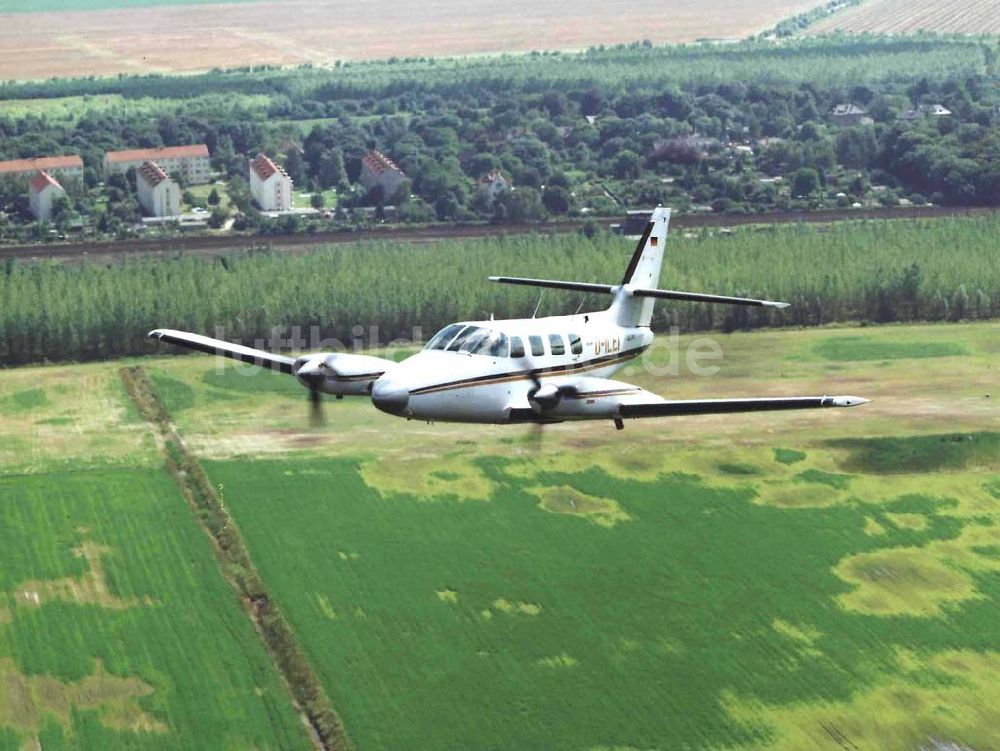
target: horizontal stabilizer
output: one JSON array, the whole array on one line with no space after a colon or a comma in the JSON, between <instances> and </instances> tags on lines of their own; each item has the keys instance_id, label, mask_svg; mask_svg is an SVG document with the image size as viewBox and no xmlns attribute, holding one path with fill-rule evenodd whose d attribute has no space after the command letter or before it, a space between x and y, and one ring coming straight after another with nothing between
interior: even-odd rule
<instances>
[{"instance_id":1,"label":"horizontal stabilizer","mask_svg":"<svg viewBox=\"0 0 1000 751\"><path fill-rule=\"evenodd\" d=\"M632 295L636 297L646 297L650 298L684 300L690 301L753 306L780 308L788 307L789 303L746 298L667 290L651 289L632 289Z\"/></svg>"},{"instance_id":2,"label":"horizontal stabilizer","mask_svg":"<svg viewBox=\"0 0 1000 751\"><path fill-rule=\"evenodd\" d=\"M168 329L158 329L148 333L150 338L189 349L221 356L291 374L293 373L294 359L196 334Z\"/></svg>"},{"instance_id":3,"label":"horizontal stabilizer","mask_svg":"<svg viewBox=\"0 0 1000 751\"><path fill-rule=\"evenodd\" d=\"M552 280L547 280L499 276L491 276L488 280L499 283L559 289L606 294L614 293L614 287L610 285Z\"/></svg>"},{"instance_id":4,"label":"horizontal stabilizer","mask_svg":"<svg viewBox=\"0 0 1000 751\"><path fill-rule=\"evenodd\" d=\"M626 288L627 292L633 297L684 300L689 301L780 308L788 307L789 303L756 299L669 290L642 288ZM490 276L490 281L508 284L604 294L613 294L620 288L610 285L578 282L499 276Z\"/></svg>"},{"instance_id":5,"label":"horizontal stabilizer","mask_svg":"<svg viewBox=\"0 0 1000 751\"><path fill-rule=\"evenodd\" d=\"M620 408L620 417L631 418L748 412L757 411L774 411L832 407L851 407L867 403L869 400L854 396L817 396L813 397L757 398L700 400L687 400L624 404Z\"/></svg>"}]
</instances>

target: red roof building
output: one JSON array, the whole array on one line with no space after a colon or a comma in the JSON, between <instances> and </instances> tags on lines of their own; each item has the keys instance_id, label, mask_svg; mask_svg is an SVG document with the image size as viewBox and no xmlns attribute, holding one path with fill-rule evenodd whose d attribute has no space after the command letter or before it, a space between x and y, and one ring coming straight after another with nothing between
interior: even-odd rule
<instances>
[{"instance_id":1,"label":"red roof building","mask_svg":"<svg viewBox=\"0 0 1000 751\"><path fill-rule=\"evenodd\" d=\"M65 195L65 191L58 181L43 171L38 171L29 181L29 208L32 214L40 221L47 221L52 218L53 204L57 197Z\"/></svg>"},{"instance_id":2,"label":"red roof building","mask_svg":"<svg viewBox=\"0 0 1000 751\"><path fill-rule=\"evenodd\" d=\"M103 160L104 173L106 178L114 174L121 174L134 167L138 168L146 161L153 161L169 174L181 177L189 184L203 184L210 180L210 157L208 147L202 143L191 145L107 152Z\"/></svg>"},{"instance_id":3,"label":"red roof building","mask_svg":"<svg viewBox=\"0 0 1000 751\"><path fill-rule=\"evenodd\" d=\"M83 169L83 163L80 157L76 155L65 156L30 158L5 161L0 162L0 175L33 175L38 172L57 173L65 177L82 177Z\"/></svg>"},{"instance_id":4,"label":"red roof building","mask_svg":"<svg viewBox=\"0 0 1000 751\"><path fill-rule=\"evenodd\" d=\"M262 181L265 181L273 175L277 173L286 174L284 170L263 153L259 153L255 159L251 161L250 167Z\"/></svg>"},{"instance_id":5,"label":"red roof building","mask_svg":"<svg viewBox=\"0 0 1000 751\"><path fill-rule=\"evenodd\" d=\"M29 182L29 189L35 192L40 192L51 186L62 190L62 185L45 171L39 171L33 176Z\"/></svg>"},{"instance_id":6,"label":"red roof building","mask_svg":"<svg viewBox=\"0 0 1000 751\"><path fill-rule=\"evenodd\" d=\"M362 158L361 182L368 191L377 186L382 188L383 196L387 199L393 195L400 184L406 177L405 173L388 157L376 150L372 150Z\"/></svg>"},{"instance_id":7,"label":"red roof building","mask_svg":"<svg viewBox=\"0 0 1000 751\"><path fill-rule=\"evenodd\" d=\"M261 210L271 212L288 211L293 208L292 182L283 168L264 154L260 153L250 163L250 185L251 195Z\"/></svg>"},{"instance_id":8,"label":"red roof building","mask_svg":"<svg viewBox=\"0 0 1000 751\"><path fill-rule=\"evenodd\" d=\"M145 161L136 169L136 186L139 202L148 214L154 217L167 217L180 215L180 188L159 165L152 161Z\"/></svg>"}]
</instances>

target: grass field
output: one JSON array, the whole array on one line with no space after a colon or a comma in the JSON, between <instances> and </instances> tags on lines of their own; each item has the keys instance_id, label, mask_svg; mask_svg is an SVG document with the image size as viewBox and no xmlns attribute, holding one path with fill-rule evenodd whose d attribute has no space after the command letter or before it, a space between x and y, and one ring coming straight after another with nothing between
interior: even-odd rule
<instances>
[{"instance_id":1,"label":"grass field","mask_svg":"<svg viewBox=\"0 0 1000 751\"><path fill-rule=\"evenodd\" d=\"M283 686L233 594L220 575L213 551L171 478L161 468L153 436L124 395L114 364L0 371L0 750L22 751L45 749L307 749L311 747Z\"/></svg>"},{"instance_id":2,"label":"grass field","mask_svg":"<svg viewBox=\"0 0 1000 751\"><path fill-rule=\"evenodd\" d=\"M499 428L402 423L351 400L329 405L326 429L305 429L306 399L289 379L269 374L247 377L196 357L151 362L154 382L236 518L262 574L279 600L359 748L581 748L914 749L934 739L979 750L1000 745L1000 642L993 624L1000 613L1000 440L993 394L1000 340L995 324L811 330L718 336L726 357L717 377L670 379L635 371L622 377L672 396L847 392L875 399L863 408L845 411L630 422L622 434L605 425Z\"/></svg>"},{"instance_id":3,"label":"grass field","mask_svg":"<svg viewBox=\"0 0 1000 751\"><path fill-rule=\"evenodd\" d=\"M0 749L134 749L311 748L304 731L252 628L219 573L212 550L169 476L161 470L128 468L41 472L25 476L6 472L0 478Z\"/></svg>"},{"instance_id":4,"label":"grass field","mask_svg":"<svg viewBox=\"0 0 1000 751\"><path fill-rule=\"evenodd\" d=\"M293 379L264 372L249 376L202 356L143 359L158 392L243 532L255 562L359 748L737 749L916 749L934 740L980 751L1000 745L1000 509L1000 439L994 393L1000 331L992 323L778 331L716 336L725 354L716 377L658 375L638 365L620 376L669 396L857 393L875 401L859 409L628 422L624 433L602 424L513 427L428 425L382 416L363 400L328 403L326 428L306 427L306 398ZM306 739L248 624L221 578L206 539L159 463L157 447L115 380L119 363L0 370L0 689L29 700L0 704L0 749L45 748L298 748ZM663 337L652 351L651 367L665 367L671 340ZM696 336L676 342L681 355Z\"/></svg>"},{"instance_id":5,"label":"grass field","mask_svg":"<svg viewBox=\"0 0 1000 751\"><path fill-rule=\"evenodd\" d=\"M682 42L704 37L742 38L817 4L815 0L779 0L763 12L758 6L738 0L672 0L666 5L649 0L580 4L565 0L519 1L501 6L446 0L397 3L389 14L380 5L343 0L219 3L206 7L185 0L42 0L27 4L18 0L0 0L0 80L163 71L186 71L246 65L315 63L329 64L335 61L428 55L440 56L540 49L566 49L633 41L645 37L657 42Z\"/></svg>"},{"instance_id":6,"label":"grass field","mask_svg":"<svg viewBox=\"0 0 1000 751\"><path fill-rule=\"evenodd\" d=\"M887 33L911 33L919 31L976 34L1000 34L1000 7L995 0L867 0L859 5L834 14L809 29L811 33L824 33L832 31Z\"/></svg>"}]
</instances>

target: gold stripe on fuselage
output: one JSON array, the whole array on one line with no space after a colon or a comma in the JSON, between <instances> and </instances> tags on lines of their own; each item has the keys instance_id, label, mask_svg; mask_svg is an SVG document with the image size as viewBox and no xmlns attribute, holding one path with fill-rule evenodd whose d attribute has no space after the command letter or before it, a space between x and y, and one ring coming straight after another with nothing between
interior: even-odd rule
<instances>
[{"instance_id":1,"label":"gold stripe on fuselage","mask_svg":"<svg viewBox=\"0 0 1000 751\"><path fill-rule=\"evenodd\" d=\"M480 376L449 383L418 388L409 393L415 396L462 388L468 388L485 385L491 385L520 380L531 380L533 373L535 378L540 378L553 375L570 375L613 365L635 358L647 348L641 347L610 357L600 358L574 367L556 366L534 370L520 371L516 373L499 375L492 378L484 378Z\"/></svg>"}]
</instances>

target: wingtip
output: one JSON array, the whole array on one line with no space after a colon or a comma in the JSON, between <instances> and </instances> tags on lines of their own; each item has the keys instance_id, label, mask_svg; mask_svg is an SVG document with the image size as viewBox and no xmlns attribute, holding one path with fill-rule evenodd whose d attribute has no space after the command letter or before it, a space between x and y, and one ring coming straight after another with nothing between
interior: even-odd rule
<instances>
[{"instance_id":1,"label":"wingtip","mask_svg":"<svg viewBox=\"0 0 1000 751\"><path fill-rule=\"evenodd\" d=\"M832 398L832 406L841 407L851 407L858 406L869 403L871 400L855 396L838 396Z\"/></svg>"},{"instance_id":2,"label":"wingtip","mask_svg":"<svg viewBox=\"0 0 1000 751\"><path fill-rule=\"evenodd\" d=\"M767 307L771 307L779 309L790 307L790 303L784 302L767 301L763 304Z\"/></svg>"}]
</instances>

